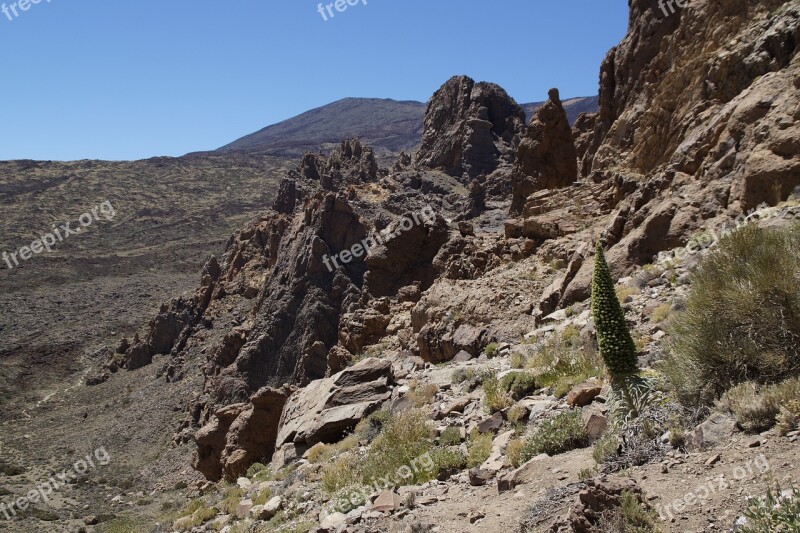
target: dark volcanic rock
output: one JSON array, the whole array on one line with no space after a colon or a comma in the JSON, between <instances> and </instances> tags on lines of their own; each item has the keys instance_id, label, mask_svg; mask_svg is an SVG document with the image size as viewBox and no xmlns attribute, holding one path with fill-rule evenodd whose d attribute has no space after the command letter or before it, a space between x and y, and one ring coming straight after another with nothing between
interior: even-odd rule
<instances>
[{"instance_id":1,"label":"dark volcanic rock","mask_svg":"<svg viewBox=\"0 0 800 533\"><path fill-rule=\"evenodd\" d=\"M528 127L527 132L518 149L512 177L513 189L511 214L520 214L529 195L539 190L560 188L570 185L578 178L577 156L570 126L556 88L549 91L549 101L539 109Z\"/></svg>"},{"instance_id":2,"label":"dark volcanic rock","mask_svg":"<svg viewBox=\"0 0 800 533\"><path fill-rule=\"evenodd\" d=\"M478 83L466 76L458 76L450 79L435 93L429 103L425 116L422 143L415 157L416 166L442 170L453 176L474 178L482 174L490 174L503 163L510 164L513 160L514 152L525 128L525 111L498 85L483 82Z\"/></svg>"}]
</instances>

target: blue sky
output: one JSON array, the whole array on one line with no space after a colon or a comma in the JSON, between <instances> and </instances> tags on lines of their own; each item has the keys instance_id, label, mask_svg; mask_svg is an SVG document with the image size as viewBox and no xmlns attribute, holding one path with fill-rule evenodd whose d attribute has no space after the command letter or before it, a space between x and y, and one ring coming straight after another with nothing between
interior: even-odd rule
<instances>
[{"instance_id":1,"label":"blue sky","mask_svg":"<svg viewBox=\"0 0 800 533\"><path fill-rule=\"evenodd\" d=\"M366 0L324 21L314 0L42 0L25 11L7 9L13 21L0 12L0 72L3 96L0 111L0 160L27 158L59 160L86 159L134 159L217 148L244 135L307 110L349 96L426 100L451 75L460 74L500 84L519 102L544 100L548 87L558 86L563 97L596 94L600 60L626 33L627 0L557 0ZM8 8L16 0L1 0Z\"/></svg>"}]
</instances>

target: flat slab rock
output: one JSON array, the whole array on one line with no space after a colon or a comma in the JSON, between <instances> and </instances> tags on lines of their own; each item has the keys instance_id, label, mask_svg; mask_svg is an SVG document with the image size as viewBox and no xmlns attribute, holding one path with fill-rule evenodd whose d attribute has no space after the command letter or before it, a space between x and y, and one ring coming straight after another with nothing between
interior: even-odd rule
<instances>
[{"instance_id":1,"label":"flat slab rock","mask_svg":"<svg viewBox=\"0 0 800 533\"><path fill-rule=\"evenodd\" d=\"M386 360L366 359L328 378L314 381L291 396L284 407L279 426L276 448L292 442L312 445L318 442L332 442L337 440L356 425L360 420L374 411L391 396L388 386L393 380L392 364Z\"/></svg>"}]
</instances>

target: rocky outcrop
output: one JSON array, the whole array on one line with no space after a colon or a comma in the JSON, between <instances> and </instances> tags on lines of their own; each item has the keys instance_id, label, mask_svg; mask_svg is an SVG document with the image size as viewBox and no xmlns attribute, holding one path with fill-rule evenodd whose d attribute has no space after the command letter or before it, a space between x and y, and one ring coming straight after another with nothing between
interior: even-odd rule
<instances>
[{"instance_id":1,"label":"rocky outcrop","mask_svg":"<svg viewBox=\"0 0 800 533\"><path fill-rule=\"evenodd\" d=\"M277 447L280 448L288 444L312 445L321 442L337 442L363 418L380 407L391 395L388 387L393 379L391 362L384 360L366 359L329 378L314 381L291 397L287 403L280 420L280 427L277 437Z\"/></svg>"},{"instance_id":2,"label":"rocky outcrop","mask_svg":"<svg viewBox=\"0 0 800 533\"><path fill-rule=\"evenodd\" d=\"M536 113L528 127L527 131L518 148L512 176L512 184L513 188L511 210L511 214L521 214L528 196L537 191L564 187L573 183L578 178L577 155L570 126L557 89L550 89L549 99Z\"/></svg>"},{"instance_id":3,"label":"rocky outcrop","mask_svg":"<svg viewBox=\"0 0 800 533\"><path fill-rule=\"evenodd\" d=\"M414 160L416 166L442 170L450 175L467 178L466 182L482 174L489 174L503 164L512 164L515 151L525 127L525 111L498 85L483 82L477 83L466 75L450 78L431 98L425 116L422 142Z\"/></svg>"},{"instance_id":4,"label":"rocky outcrop","mask_svg":"<svg viewBox=\"0 0 800 533\"><path fill-rule=\"evenodd\" d=\"M228 480L234 480L245 473L250 465L265 458L271 457L274 451L280 417L287 399L292 391L287 388L279 389L263 388L251 397L248 403L233 404L217 410L209 423L196 433L197 452L192 465L210 480L217 481L223 477Z\"/></svg>"}]
</instances>

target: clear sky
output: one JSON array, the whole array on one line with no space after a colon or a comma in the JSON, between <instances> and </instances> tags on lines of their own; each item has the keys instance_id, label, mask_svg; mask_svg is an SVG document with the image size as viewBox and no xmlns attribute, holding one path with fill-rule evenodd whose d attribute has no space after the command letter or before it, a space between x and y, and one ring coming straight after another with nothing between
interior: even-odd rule
<instances>
[{"instance_id":1,"label":"clear sky","mask_svg":"<svg viewBox=\"0 0 800 533\"><path fill-rule=\"evenodd\" d=\"M592 95L597 93L599 65L606 52L624 36L627 23L627 0L366 0L324 21L316 0L44 0L29 5L27 0L3 0L9 14L0 13L0 160L25 158L59 160L86 159L134 159L217 148L258 129L344 97L374 97L424 101L452 75L461 74L502 85L519 103L544 100L549 87L558 86L563 97Z\"/></svg>"}]
</instances>

